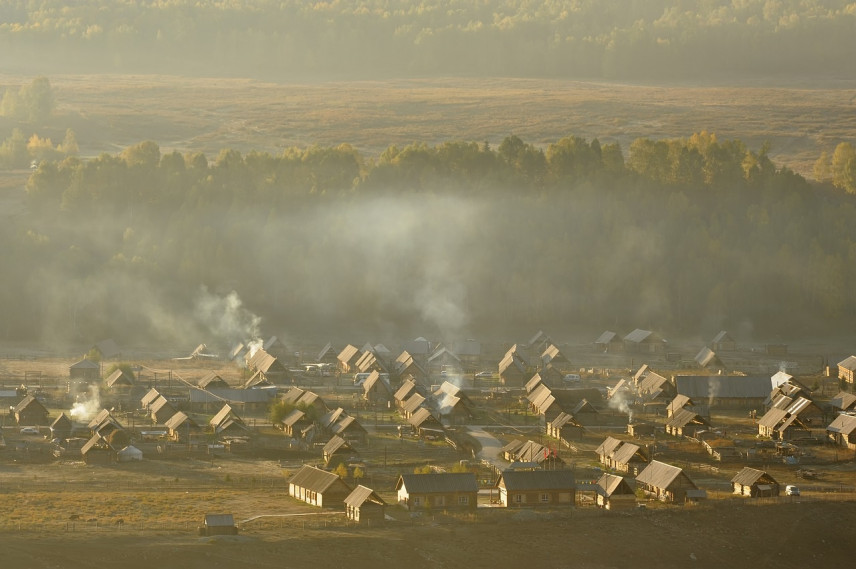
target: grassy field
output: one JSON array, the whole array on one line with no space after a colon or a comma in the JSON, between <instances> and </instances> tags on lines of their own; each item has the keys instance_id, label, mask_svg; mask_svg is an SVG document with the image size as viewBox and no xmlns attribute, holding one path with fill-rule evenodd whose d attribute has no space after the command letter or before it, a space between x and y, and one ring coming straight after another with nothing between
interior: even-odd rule
<instances>
[{"instance_id":1,"label":"grassy field","mask_svg":"<svg viewBox=\"0 0 856 569\"><path fill-rule=\"evenodd\" d=\"M773 86L758 84L726 86L625 84L498 78L473 79L450 78L310 83L269 83L244 79L102 75L50 77L58 104L53 136L60 141L65 128L73 127L84 155L115 151L144 140L155 140L163 150L201 151L214 156L223 148L277 152L286 147L349 143L371 158L388 146L422 142L433 144L451 140L486 141L494 145L510 134L543 146L568 135L620 142L625 150L637 137L684 137L705 129L723 138L739 138L755 150L769 140L773 159L807 176L820 152L854 136L856 129L856 84ZM29 78L0 76L0 84L26 83Z\"/></svg>"}]
</instances>

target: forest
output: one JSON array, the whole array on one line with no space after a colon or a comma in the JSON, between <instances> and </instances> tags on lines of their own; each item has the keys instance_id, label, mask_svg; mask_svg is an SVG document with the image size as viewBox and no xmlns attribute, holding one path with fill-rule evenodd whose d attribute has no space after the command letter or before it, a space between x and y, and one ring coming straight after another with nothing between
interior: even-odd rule
<instances>
[{"instance_id":1,"label":"forest","mask_svg":"<svg viewBox=\"0 0 856 569\"><path fill-rule=\"evenodd\" d=\"M707 337L722 329L738 330L746 337L789 338L834 331L850 322L856 310L856 234L854 194L831 182L813 183L768 159L768 148L749 149L739 140L718 140L714 133L700 132L681 139L638 139L627 149L569 135L542 149L511 134L498 145L463 141L390 147L378 156L365 156L350 146L291 148L277 154L225 150L211 159L200 153L164 152L150 140L90 159L43 160L27 181L26 212L0 226L3 271L0 275L1 338L52 341L95 341L106 336L125 342L227 343L238 340L233 329L215 329L206 318L212 307L229 298L260 318L265 331L285 337L352 339L355 334L381 339L423 335L444 338L513 338L536 329L593 339L603 330L655 329L675 337ZM818 167L839 178L854 162L849 145L834 156L820 157Z\"/></svg>"},{"instance_id":2,"label":"forest","mask_svg":"<svg viewBox=\"0 0 856 569\"><path fill-rule=\"evenodd\" d=\"M402 0L323 1L269 0L118 2L103 0L8 0L0 3L0 62L7 71L34 74L106 72L242 76L297 79L364 78L446 75L595 78L645 80L754 80L759 77L846 78L856 72L856 3L845 0L630 0L612 3L592 0L508 0L413 2Z\"/></svg>"}]
</instances>

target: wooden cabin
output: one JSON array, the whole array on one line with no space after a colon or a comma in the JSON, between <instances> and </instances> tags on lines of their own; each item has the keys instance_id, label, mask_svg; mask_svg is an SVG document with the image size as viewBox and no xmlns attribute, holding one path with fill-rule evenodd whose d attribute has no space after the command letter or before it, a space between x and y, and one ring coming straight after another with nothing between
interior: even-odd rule
<instances>
[{"instance_id":1,"label":"wooden cabin","mask_svg":"<svg viewBox=\"0 0 856 569\"><path fill-rule=\"evenodd\" d=\"M386 503L378 494L371 489L362 485L358 485L344 500L346 516L348 520L367 526L379 526L385 524L385 513Z\"/></svg>"},{"instance_id":2,"label":"wooden cabin","mask_svg":"<svg viewBox=\"0 0 856 569\"><path fill-rule=\"evenodd\" d=\"M636 476L636 486L648 495L663 501L681 503L687 500L688 490L699 490L693 481L685 474L681 468L654 460Z\"/></svg>"},{"instance_id":3,"label":"wooden cabin","mask_svg":"<svg viewBox=\"0 0 856 569\"><path fill-rule=\"evenodd\" d=\"M411 511L415 510L434 509L438 510L455 509L475 510L477 506L478 486L475 474L471 473L446 473L412 474L401 474L395 486L398 502Z\"/></svg>"},{"instance_id":4,"label":"wooden cabin","mask_svg":"<svg viewBox=\"0 0 856 569\"><path fill-rule=\"evenodd\" d=\"M612 474L604 473L597 482L595 489L597 506L611 511L618 510L626 510L633 509L636 505L636 496L635 491L625 478Z\"/></svg>"},{"instance_id":5,"label":"wooden cabin","mask_svg":"<svg viewBox=\"0 0 856 569\"><path fill-rule=\"evenodd\" d=\"M496 487L499 491L500 503L505 507L550 507L565 506L572 507L575 502L576 483L572 470L507 470L501 473L496 483Z\"/></svg>"},{"instance_id":6,"label":"wooden cabin","mask_svg":"<svg viewBox=\"0 0 856 569\"><path fill-rule=\"evenodd\" d=\"M775 497L780 495L780 484L771 476L763 471L748 467L745 467L736 475L731 480L734 494L751 497Z\"/></svg>"},{"instance_id":7,"label":"wooden cabin","mask_svg":"<svg viewBox=\"0 0 856 569\"><path fill-rule=\"evenodd\" d=\"M289 479L289 495L314 506L339 508L343 507L345 498L351 493L352 489L335 474L309 465L305 465Z\"/></svg>"}]
</instances>

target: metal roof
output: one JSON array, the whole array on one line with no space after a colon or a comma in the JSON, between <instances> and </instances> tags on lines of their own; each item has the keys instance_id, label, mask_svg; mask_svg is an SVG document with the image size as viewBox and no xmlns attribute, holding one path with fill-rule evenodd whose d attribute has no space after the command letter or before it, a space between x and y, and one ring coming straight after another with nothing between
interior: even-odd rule
<instances>
[{"instance_id":1,"label":"metal roof","mask_svg":"<svg viewBox=\"0 0 856 569\"><path fill-rule=\"evenodd\" d=\"M676 392L698 401L707 401L711 399L763 399L769 396L771 388L771 379L767 376L728 376L724 375L702 376L693 376L679 375L675 377Z\"/></svg>"},{"instance_id":2,"label":"metal roof","mask_svg":"<svg viewBox=\"0 0 856 569\"><path fill-rule=\"evenodd\" d=\"M608 344L612 342L616 338L617 334L611 331L605 331L595 340L594 344Z\"/></svg>"},{"instance_id":3,"label":"metal roof","mask_svg":"<svg viewBox=\"0 0 856 569\"><path fill-rule=\"evenodd\" d=\"M610 436L594 450L600 456L611 456L614 451L624 442L620 440Z\"/></svg>"},{"instance_id":4,"label":"metal roof","mask_svg":"<svg viewBox=\"0 0 856 569\"><path fill-rule=\"evenodd\" d=\"M838 363L838 367L846 369L850 371L856 371L856 355L852 355Z\"/></svg>"},{"instance_id":5,"label":"metal roof","mask_svg":"<svg viewBox=\"0 0 856 569\"><path fill-rule=\"evenodd\" d=\"M606 473L604 473L596 483L596 489L597 493L607 497L616 494L635 494L634 490L627 481L626 479L620 476Z\"/></svg>"},{"instance_id":6,"label":"metal roof","mask_svg":"<svg viewBox=\"0 0 856 569\"><path fill-rule=\"evenodd\" d=\"M478 493L478 486L475 474L469 473L440 473L418 474L402 474L396 485L396 490L404 488L411 494L449 493L455 492Z\"/></svg>"},{"instance_id":7,"label":"metal roof","mask_svg":"<svg viewBox=\"0 0 856 569\"><path fill-rule=\"evenodd\" d=\"M368 487L359 484L344 500L345 504L352 507L359 507L368 501L383 506L387 505L384 501L378 494Z\"/></svg>"},{"instance_id":8,"label":"metal roof","mask_svg":"<svg viewBox=\"0 0 856 569\"><path fill-rule=\"evenodd\" d=\"M575 478L572 470L542 470L507 470L502 472L495 485L498 488L503 487L510 491L541 490L565 490L575 488Z\"/></svg>"},{"instance_id":9,"label":"metal roof","mask_svg":"<svg viewBox=\"0 0 856 569\"><path fill-rule=\"evenodd\" d=\"M338 482L347 486L336 474L308 465L305 465L289 479L289 483L316 492L322 493Z\"/></svg>"},{"instance_id":10,"label":"metal roof","mask_svg":"<svg viewBox=\"0 0 856 569\"><path fill-rule=\"evenodd\" d=\"M770 475L763 471L749 467L745 467L731 479L731 482L747 486L755 484L763 479L766 482L777 483Z\"/></svg>"},{"instance_id":11,"label":"metal roof","mask_svg":"<svg viewBox=\"0 0 856 569\"><path fill-rule=\"evenodd\" d=\"M666 489L679 477L683 476L695 488L695 484L684 474L681 468L658 461L652 461L648 466L639 473L636 479L639 482L658 488Z\"/></svg>"},{"instance_id":12,"label":"metal roof","mask_svg":"<svg viewBox=\"0 0 856 569\"><path fill-rule=\"evenodd\" d=\"M828 432L839 433L845 435L851 435L856 429L856 416L844 414L839 414L830 424L826 429Z\"/></svg>"}]
</instances>

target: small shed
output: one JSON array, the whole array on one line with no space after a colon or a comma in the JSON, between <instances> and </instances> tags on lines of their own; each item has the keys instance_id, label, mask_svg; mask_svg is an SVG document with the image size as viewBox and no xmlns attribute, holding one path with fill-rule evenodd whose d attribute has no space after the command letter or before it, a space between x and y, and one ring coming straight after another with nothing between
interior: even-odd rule
<instances>
[{"instance_id":1,"label":"small shed","mask_svg":"<svg viewBox=\"0 0 856 569\"><path fill-rule=\"evenodd\" d=\"M763 471L748 467L745 467L736 475L731 480L734 494L752 497L774 497L779 495L780 491L780 484L771 476Z\"/></svg>"},{"instance_id":2,"label":"small shed","mask_svg":"<svg viewBox=\"0 0 856 569\"><path fill-rule=\"evenodd\" d=\"M727 331L720 331L713 339L710 346L713 351L717 352L728 351L732 351L736 350L736 342Z\"/></svg>"},{"instance_id":3,"label":"small shed","mask_svg":"<svg viewBox=\"0 0 856 569\"><path fill-rule=\"evenodd\" d=\"M237 535L238 531L234 521L233 514L206 514L204 518L203 524L199 529L199 535L203 536L224 535Z\"/></svg>"},{"instance_id":4,"label":"small shed","mask_svg":"<svg viewBox=\"0 0 856 569\"><path fill-rule=\"evenodd\" d=\"M597 482L595 489L597 506L609 510L626 510L634 508L636 503L636 496L634 490L624 477L612 474L604 473Z\"/></svg>"},{"instance_id":5,"label":"small shed","mask_svg":"<svg viewBox=\"0 0 856 569\"><path fill-rule=\"evenodd\" d=\"M339 464L347 461L349 457L353 455L354 451L345 439L339 436L333 436L325 445L323 449L323 458L326 466L333 468Z\"/></svg>"},{"instance_id":6,"label":"small shed","mask_svg":"<svg viewBox=\"0 0 856 569\"><path fill-rule=\"evenodd\" d=\"M134 379L120 369L115 369L105 380L105 385L109 388L113 389L128 388L132 387L134 384Z\"/></svg>"},{"instance_id":7,"label":"small shed","mask_svg":"<svg viewBox=\"0 0 856 569\"><path fill-rule=\"evenodd\" d=\"M358 485L344 500L347 519L356 522L361 525L371 526L374 525L382 525L385 520L385 511L386 503L378 494L371 489L362 485Z\"/></svg>"}]
</instances>

